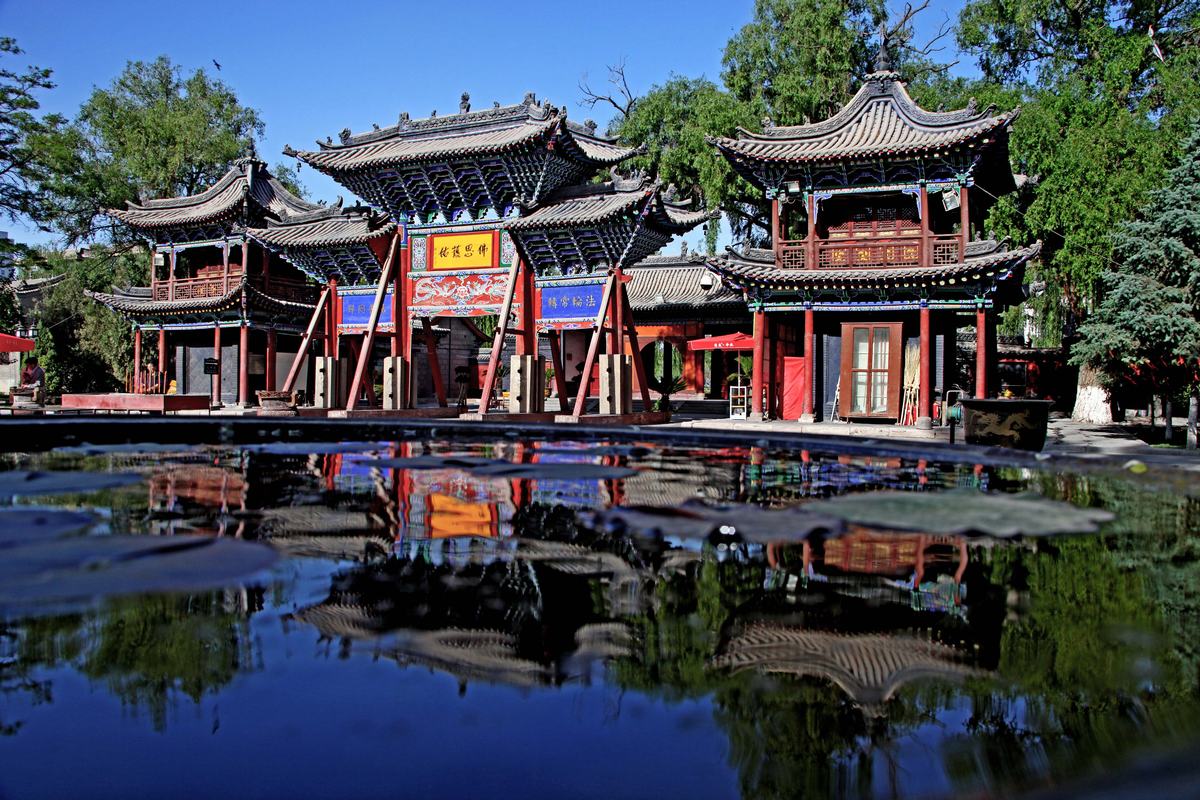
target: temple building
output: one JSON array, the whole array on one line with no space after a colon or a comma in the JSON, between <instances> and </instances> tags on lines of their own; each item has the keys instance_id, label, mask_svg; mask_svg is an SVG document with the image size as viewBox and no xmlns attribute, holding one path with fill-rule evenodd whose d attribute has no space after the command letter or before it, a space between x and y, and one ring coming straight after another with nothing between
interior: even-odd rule
<instances>
[{"instance_id":1,"label":"temple building","mask_svg":"<svg viewBox=\"0 0 1200 800\"><path fill-rule=\"evenodd\" d=\"M404 231L393 263L351 285L329 282L332 296L373 295L353 375L363 376L372 372L375 323L388 307L400 330L391 353L384 357L384 408L411 408L420 389L413 375L413 340L410 320L421 319L424 332L435 322L450 332L477 327L474 318L513 315L519 322L506 332L501 324L493 336L493 353L503 349L504 333L517 332L517 354L532 358L537 351L533 276L520 259L505 224L558 189L590 178L599 170L619 163L635 152L596 135L594 123L579 125L567 119L564 111L529 94L522 103L472 111L469 95L463 94L457 114L413 119L405 112L394 125L355 135L343 129L336 144L330 136L313 152L286 151L340 183L383 212ZM432 368L428 374L440 403L446 406L449 377ZM495 384L501 358L491 358L484 382L487 395ZM347 397L347 411L352 411L359 393L339 387L338 395ZM357 390L358 377L349 380Z\"/></svg>"},{"instance_id":2,"label":"temple building","mask_svg":"<svg viewBox=\"0 0 1200 800\"><path fill-rule=\"evenodd\" d=\"M247 228L261 228L295 215L327 215L332 211L299 199L270 174L264 163L252 157L241 159L211 187L193 196L149 200L107 213L131 228L150 245L150 286L89 295L131 321L135 337L133 392L142 393L210 394L214 406L230 403L249 406L258 390L274 390L281 370L286 373L295 360L301 333L313 311L316 291L302 271L246 234ZM146 366L142 355L147 345L158 349L152 366ZM156 334L156 343L145 342L146 332Z\"/></svg>"},{"instance_id":3,"label":"temple building","mask_svg":"<svg viewBox=\"0 0 1200 800\"><path fill-rule=\"evenodd\" d=\"M1024 266L1040 252L1040 244L1015 249L982 237L982 223L998 197L1016 188L1008 156L1008 132L1017 111L998 113L991 107L932 113L917 106L884 58L847 106L822 122L777 128L766 121L762 133L739 130L737 137L709 139L739 174L765 193L771 204L771 247L734 249L709 260L709 267L730 287L744 292L754 325L752 413L779 418L881 420L929 425L935 394L959 386L980 398L996 392L996 315L1023 300ZM959 364L954 356L957 331L973 325L977 342L975 364Z\"/></svg>"}]
</instances>

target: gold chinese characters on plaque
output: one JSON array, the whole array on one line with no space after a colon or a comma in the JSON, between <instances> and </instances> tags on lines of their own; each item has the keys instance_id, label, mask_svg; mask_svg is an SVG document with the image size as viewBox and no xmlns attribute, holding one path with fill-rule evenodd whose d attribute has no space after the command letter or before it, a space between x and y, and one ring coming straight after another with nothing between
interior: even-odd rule
<instances>
[{"instance_id":1,"label":"gold chinese characters on plaque","mask_svg":"<svg viewBox=\"0 0 1200 800\"><path fill-rule=\"evenodd\" d=\"M435 270L450 270L492 267L498 265L494 236L492 232L440 234L430 236L431 268Z\"/></svg>"}]
</instances>

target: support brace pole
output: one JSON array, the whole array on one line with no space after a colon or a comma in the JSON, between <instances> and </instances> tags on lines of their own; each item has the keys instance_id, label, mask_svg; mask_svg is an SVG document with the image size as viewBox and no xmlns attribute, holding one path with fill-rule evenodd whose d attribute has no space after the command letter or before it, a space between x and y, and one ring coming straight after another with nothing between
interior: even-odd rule
<instances>
[{"instance_id":1,"label":"support brace pole","mask_svg":"<svg viewBox=\"0 0 1200 800\"><path fill-rule=\"evenodd\" d=\"M431 323L428 317L423 317L422 320L424 341L426 345L431 376L437 400L440 407L447 407L447 398L445 384L437 356L437 346Z\"/></svg>"},{"instance_id":2,"label":"support brace pole","mask_svg":"<svg viewBox=\"0 0 1200 800\"><path fill-rule=\"evenodd\" d=\"M317 324L321 320L325 305L330 294L330 289L326 286L321 294L303 338L299 349L286 377L282 391L291 392L294 387L314 334Z\"/></svg>"},{"instance_id":3,"label":"support brace pole","mask_svg":"<svg viewBox=\"0 0 1200 800\"><path fill-rule=\"evenodd\" d=\"M624 309L624 319L632 352L632 357L634 368L643 402L643 411L651 411L650 389L641 353L632 311L627 295L622 285L621 290L621 302Z\"/></svg>"},{"instance_id":4,"label":"support brace pole","mask_svg":"<svg viewBox=\"0 0 1200 800\"><path fill-rule=\"evenodd\" d=\"M388 256L383 268L364 337L355 372L348 394L346 411L353 411L357 403L358 396L371 356L376 329L390 279L400 237L400 228L393 236Z\"/></svg>"},{"instance_id":5,"label":"support brace pole","mask_svg":"<svg viewBox=\"0 0 1200 800\"><path fill-rule=\"evenodd\" d=\"M580 385L573 409L574 416L582 415L586 400L591 373L594 366L604 329L604 324L608 315L608 309L613 293L616 282L616 273L612 272L608 277L594 324L594 329L585 360Z\"/></svg>"},{"instance_id":6,"label":"support brace pole","mask_svg":"<svg viewBox=\"0 0 1200 800\"><path fill-rule=\"evenodd\" d=\"M522 262L520 258L514 258L508 278L508 284L500 315L495 332L480 402L479 413L484 414L488 413L500 361L503 355L503 344L508 331L510 314Z\"/></svg>"}]
</instances>

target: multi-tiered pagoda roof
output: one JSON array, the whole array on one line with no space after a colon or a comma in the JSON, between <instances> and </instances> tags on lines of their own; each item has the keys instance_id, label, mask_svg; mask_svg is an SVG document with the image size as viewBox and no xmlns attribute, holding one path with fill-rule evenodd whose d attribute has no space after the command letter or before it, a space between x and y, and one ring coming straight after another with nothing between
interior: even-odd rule
<instances>
[{"instance_id":1,"label":"multi-tiered pagoda roof","mask_svg":"<svg viewBox=\"0 0 1200 800\"><path fill-rule=\"evenodd\" d=\"M320 210L321 206L306 201L296 196L268 171L264 163L254 158L244 158L237 161L223 177L206 190L190 196L146 200L139 203L127 203L127 209L110 209L106 213L158 243L196 241L223 238L238 224L264 225L297 214L305 214Z\"/></svg>"},{"instance_id":2,"label":"multi-tiered pagoda roof","mask_svg":"<svg viewBox=\"0 0 1200 800\"><path fill-rule=\"evenodd\" d=\"M743 320L748 314L741 292L732 289L708 270L703 254L684 252L680 254L658 254L647 257L626 269L629 279L626 289L631 307L640 322L655 321L699 321L712 322L730 320Z\"/></svg>"},{"instance_id":3,"label":"multi-tiered pagoda roof","mask_svg":"<svg viewBox=\"0 0 1200 800\"><path fill-rule=\"evenodd\" d=\"M581 126L567 119L566 112L529 94L521 104L471 111L465 95L458 114L414 120L404 113L395 125L355 135L343 129L338 142L328 139L315 151L284 150L334 179L396 220L405 219L412 223L469 220L512 214L520 202L536 203L556 189L585 180L601 168L616 164L636 152L596 134L594 122Z\"/></svg>"},{"instance_id":4,"label":"multi-tiered pagoda roof","mask_svg":"<svg viewBox=\"0 0 1200 800\"><path fill-rule=\"evenodd\" d=\"M803 188L894 183L922 179L952 178L967 171L1008 181L991 189L997 194L1012 189L1007 150L1008 129L1020 109L998 114L992 105L981 109L973 101L964 109L948 112L923 110L909 95L897 73L887 70L872 73L849 103L828 119L816 123L774 127L767 122L761 134L739 128L737 138L712 137L708 140L724 154L736 171L760 188L770 191L783 191L789 182L799 182Z\"/></svg>"}]
</instances>

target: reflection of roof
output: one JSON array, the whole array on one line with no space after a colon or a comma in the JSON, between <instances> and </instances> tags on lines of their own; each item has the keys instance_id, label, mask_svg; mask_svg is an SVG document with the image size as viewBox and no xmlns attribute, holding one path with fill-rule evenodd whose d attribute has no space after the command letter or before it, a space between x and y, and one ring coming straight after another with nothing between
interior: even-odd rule
<instances>
[{"instance_id":1,"label":"reflection of roof","mask_svg":"<svg viewBox=\"0 0 1200 800\"><path fill-rule=\"evenodd\" d=\"M321 207L298 198L272 176L263 163L251 158L245 158L240 160L210 188L196 194L183 197L147 200L140 204L128 203L128 209L110 209L107 214L135 228L148 229L196 225L231 217L246 199L252 200L269 217L277 219L293 214L311 212Z\"/></svg>"},{"instance_id":2,"label":"reflection of roof","mask_svg":"<svg viewBox=\"0 0 1200 800\"><path fill-rule=\"evenodd\" d=\"M905 683L928 678L957 681L976 674L977 670L962 664L959 654L948 646L920 639L880 635L852 635L796 628L766 623L753 623L728 642L713 662L713 666L739 671L751 669L761 672L821 678L837 685L860 707L873 713L882 713L881 707Z\"/></svg>"},{"instance_id":3,"label":"reflection of roof","mask_svg":"<svg viewBox=\"0 0 1200 800\"><path fill-rule=\"evenodd\" d=\"M594 168L615 164L635 152L594 134L594 130L568 122L562 110L528 97L522 104L410 121L406 113L396 125L357 135L344 131L340 143L319 143L321 150L311 152L285 150L321 171L329 173L499 154L554 140L556 148L570 158L587 164Z\"/></svg>"},{"instance_id":4,"label":"reflection of roof","mask_svg":"<svg viewBox=\"0 0 1200 800\"><path fill-rule=\"evenodd\" d=\"M921 108L913 101L895 72L876 72L871 75L849 103L827 120L810 124L768 128L759 135L740 129L738 138L716 138L709 140L729 157L737 160L787 162L791 163L931 152L980 139L1011 124L1018 111L996 114L993 106L980 110L973 103L965 109L949 112L931 112Z\"/></svg>"},{"instance_id":5,"label":"reflection of roof","mask_svg":"<svg viewBox=\"0 0 1200 800\"><path fill-rule=\"evenodd\" d=\"M461 679L522 686L533 686L550 682L554 675L551 668L520 656L516 637L502 632L482 630L450 629L426 631L411 629L385 631L380 629L378 612L366 606L327 602L295 612L295 618L316 628L324 637L355 640L368 640L387 635L381 650L402 665L416 664L444 671Z\"/></svg>"},{"instance_id":6,"label":"reflection of roof","mask_svg":"<svg viewBox=\"0 0 1200 800\"><path fill-rule=\"evenodd\" d=\"M795 269L776 267L772 250L755 249L739 252L729 248L724 256L710 257L708 263L713 270L736 285L778 289L801 288L841 288L847 284L862 288L903 285L916 287L943 286L947 283L972 282L1003 276L1037 256L1042 248L1039 241L1027 247L1005 250L988 241L971 245L992 244L994 249L975 256L970 245L967 249L967 259L957 263L925 267L917 266L889 268L811 269ZM976 253L986 248L976 246Z\"/></svg>"}]
</instances>

